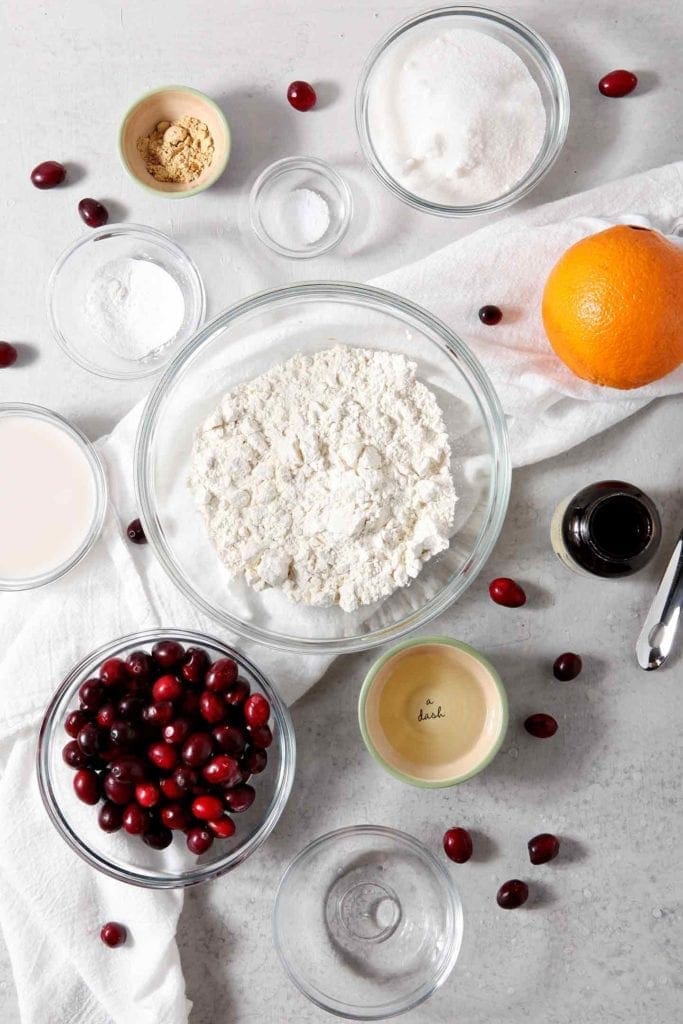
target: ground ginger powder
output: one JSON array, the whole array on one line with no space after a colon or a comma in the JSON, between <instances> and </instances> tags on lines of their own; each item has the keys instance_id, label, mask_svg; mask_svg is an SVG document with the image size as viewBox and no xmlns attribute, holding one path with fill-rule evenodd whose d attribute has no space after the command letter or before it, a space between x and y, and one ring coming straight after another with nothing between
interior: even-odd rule
<instances>
[{"instance_id":1,"label":"ground ginger powder","mask_svg":"<svg viewBox=\"0 0 683 1024\"><path fill-rule=\"evenodd\" d=\"M136 143L138 151L144 160L147 170L157 181L187 184L193 181L211 164L214 153L214 144L208 126L200 120L191 116L184 116L172 122L160 121L148 136L138 138Z\"/></svg>"}]
</instances>

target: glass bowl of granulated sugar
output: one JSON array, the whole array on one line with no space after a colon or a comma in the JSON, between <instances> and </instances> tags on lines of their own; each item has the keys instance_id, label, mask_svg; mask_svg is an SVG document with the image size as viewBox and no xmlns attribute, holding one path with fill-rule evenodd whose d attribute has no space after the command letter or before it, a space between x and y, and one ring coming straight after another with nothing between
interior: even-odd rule
<instances>
[{"instance_id":1,"label":"glass bowl of granulated sugar","mask_svg":"<svg viewBox=\"0 0 683 1024\"><path fill-rule=\"evenodd\" d=\"M56 340L69 357L85 369L100 376L121 380L145 378L157 374L195 333L203 321L205 313L205 297L203 284L194 262L173 240L153 228L132 224L113 224L89 232L66 249L59 258L50 276L47 291L48 316Z\"/></svg>"},{"instance_id":2,"label":"glass bowl of granulated sugar","mask_svg":"<svg viewBox=\"0 0 683 1024\"><path fill-rule=\"evenodd\" d=\"M509 496L510 462L504 416L493 387L471 351L449 328L418 306L390 292L357 284L321 282L295 285L257 294L226 310L198 332L168 368L147 401L137 438L135 476L138 509L149 543L172 582L202 611L231 633L284 650L328 654L366 649L395 640L438 616L467 589L482 568L501 530Z\"/></svg>"},{"instance_id":3,"label":"glass bowl of granulated sugar","mask_svg":"<svg viewBox=\"0 0 683 1024\"><path fill-rule=\"evenodd\" d=\"M461 217L487 213L510 206L532 190L554 163L566 139L569 117L569 93L562 67L547 43L526 25L498 12L478 7L454 6L432 10L409 19L388 33L371 52L362 70L356 94L356 125L365 157L380 180L403 201L423 211L446 216Z\"/></svg>"}]
</instances>

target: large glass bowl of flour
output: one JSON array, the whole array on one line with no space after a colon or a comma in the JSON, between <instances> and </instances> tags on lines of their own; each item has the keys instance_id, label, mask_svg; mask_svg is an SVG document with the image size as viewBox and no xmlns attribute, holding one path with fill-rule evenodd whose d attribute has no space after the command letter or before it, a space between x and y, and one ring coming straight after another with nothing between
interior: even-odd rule
<instances>
[{"instance_id":1,"label":"large glass bowl of flour","mask_svg":"<svg viewBox=\"0 0 683 1024\"><path fill-rule=\"evenodd\" d=\"M393 641L436 617L460 596L481 570L500 532L509 498L510 462L504 416L493 387L469 348L446 326L423 309L387 291L361 285L323 282L296 285L260 293L230 308L203 327L170 365L149 398L141 420L136 447L135 481L139 511L148 540L170 578L194 604L234 634L286 650L331 654L365 649ZM401 354L416 364L416 378L431 390L442 412L451 452L451 471L457 499L448 547L426 562L415 579L377 602L346 612L338 606L318 607L291 600L277 585L256 591L240 578L231 578L217 553L188 483L195 433L232 390L299 354L313 355L339 345Z\"/></svg>"}]
</instances>

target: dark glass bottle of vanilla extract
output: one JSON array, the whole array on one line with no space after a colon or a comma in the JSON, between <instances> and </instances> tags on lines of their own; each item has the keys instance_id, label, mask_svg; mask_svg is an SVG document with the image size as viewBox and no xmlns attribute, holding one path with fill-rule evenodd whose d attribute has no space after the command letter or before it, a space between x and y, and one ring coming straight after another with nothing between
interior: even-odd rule
<instances>
[{"instance_id":1,"label":"dark glass bottle of vanilla extract","mask_svg":"<svg viewBox=\"0 0 683 1024\"><path fill-rule=\"evenodd\" d=\"M656 553L661 537L661 524L659 515L651 498L636 486L622 481L606 480L589 485L570 498L560 503L553 516L551 524L551 540L553 548L563 562L575 572L607 578L617 578L631 575L644 567Z\"/></svg>"}]
</instances>

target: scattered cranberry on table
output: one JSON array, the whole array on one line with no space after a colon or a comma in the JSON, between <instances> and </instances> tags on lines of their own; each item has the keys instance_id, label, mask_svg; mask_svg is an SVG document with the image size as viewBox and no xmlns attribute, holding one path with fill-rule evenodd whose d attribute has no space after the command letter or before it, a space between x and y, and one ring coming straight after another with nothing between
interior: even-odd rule
<instances>
[{"instance_id":1,"label":"scattered cranberry on table","mask_svg":"<svg viewBox=\"0 0 683 1024\"><path fill-rule=\"evenodd\" d=\"M473 845L470 833L465 828L457 827L446 831L443 837L443 847L447 857L456 863L462 864L466 862L471 858L473 851Z\"/></svg>"},{"instance_id":2,"label":"scattered cranberry on table","mask_svg":"<svg viewBox=\"0 0 683 1024\"><path fill-rule=\"evenodd\" d=\"M54 188L63 182L66 176L66 168L60 163L56 161L48 160L37 165L32 171L30 177L32 184L37 188L43 190Z\"/></svg>"},{"instance_id":3,"label":"scattered cranberry on table","mask_svg":"<svg viewBox=\"0 0 683 1024\"><path fill-rule=\"evenodd\" d=\"M317 101L317 95L312 85L304 81L298 80L291 83L287 90L287 97L288 101L293 108L301 112L305 112L313 108Z\"/></svg>"},{"instance_id":4,"label":"scattered cranberry on table","mask_svg":"<svg viewBox=\"0 0 683 1024\"><path fill-rule=\"evenodd\" d=\"M579 655L570 652L566 652L557 657L553 665L553 673L556 679L563 681L569 681L575 679L580 673L582 669L582 660Z\"/></svg>"},{"instance_id":5,"label":"scattered cranberry on table","mask_svg":"<svg viewBox=\"0 0 683 1024\"><path fill-rule=\"evenodd\" d=\"M111 948L117 947L125 943L127 938L127 931L124 925L114 922L108 922L101 928L100 936L103 943Z\"/></svg>"},{"instance_id":6,"label":"scattered cranberry on table","mask_svg":"<svg viewBox=\"0 0 683 1024\"><path fill-rule=\"evenodd\" d=\"M137 518L130 522L126 529L126 535L131 542L137 544L144 544L148 542L142 526L140 519Z\"/></svg>"},{"instance_id":7,"label":"scattered cranberry on table","mask_svg":"<svg viewBox=\"0 0 683 1024\"><path fill-rule=\"evenodd\" d=\"M513 608L520 607L526 603L526 595L522 587L513 580L509 578L501 577L493 580L489 585L489 594L492 600L496 603L503 606Z\"/></svg>"},{"instance_id":8,"label":"scattered cranberry on table","mask_svg":"<svg viewBox=\"0 0 683 1024\"><path fill-rule=\"evenodd\" d=\"M502 884L498 891L496 899L499 907L503 909L515 909L521 906L527 901L529 893L528 887L526 883L520 880L512 879Z\"/></svg>"},{"instance_id":9,"label":"scattered cranberry on table","mask_svg":"<svg viewBox=\"0 0 683 1024\"><path fill-rule=\"evenodd\" d=\"M109 214L105 206L97 200L90 198L83 198L78 205L78 211L81 218L87 226L94 228L100 227L106 224L109 218Z\"/></svg>"},{"instance_id":10,"label":"scattered cranberry on table","mask_svg":"<svg viewBox=\"0 0 683 1024\"><path fill-rule=\"evenodd\" d=\"M637 76L628 70L622 69L617 69L607 74L601 78L598 84L598 88L601 94L607 97L616 98L620 98L629 94L635 89L638 83Z\"/></svg>"},{"instance_id":11,"label":"scattered cranberry on table","mask_svg":"<svg viewBox=\"0 0 683 1024\"><path fill-rule=\"evenodd\" d=\"M529 840L528 845L529 857L532 864L537 865L543 864L553 859L558 855L560 847L560 843L558 838L552 834L544 833L536 836Z\"/></svg>"},{"instance_id":12,"label":"scattered cranberry on table","mask_svg":"<svg viewBox=\"0 0 683 1024\"><path fill-rule=\"evenodd\" d=\"M552 737L557 732L558 724L556 720L550 715L543 713L537 713L530 716L525 720L524 725L527 732L534 737L543 739Z\"/></svg>"},{"instance_id":13,"label":"scattered cranberry on table","mask_svg":"<svg viewBox=\"0 0 683 1024\"><path fill-rule=\"evenodd\" d=\"M491 326L497 325L501 321L503 314L499 307L492 305L484 305L479 310L478 315L481 322L486 325Z\"/></svg>"},{"instance_id":14,"label":"scattered cranberry on table","mask_svg":"<svg viewBox=\"0 0 683 1024\"><path fill-rule=\"evenodd\" d=\"M5 341L0 341L0 369L8 368L14 364L19 356L15 346Z\"/></svg>"}]
</instances>

